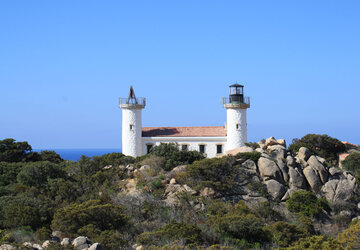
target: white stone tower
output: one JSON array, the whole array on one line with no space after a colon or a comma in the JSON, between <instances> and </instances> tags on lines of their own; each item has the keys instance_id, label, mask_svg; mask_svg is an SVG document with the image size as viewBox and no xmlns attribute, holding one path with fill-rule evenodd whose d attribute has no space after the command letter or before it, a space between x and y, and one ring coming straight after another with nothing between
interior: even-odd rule
<instances>
[{"instance_id":1,"label":"white stone tower","mask_svg":"<svg viewBox=\"0 0 360 250\"><path fill-rule=\"evenodd\" d=\"M227 127L226 125L227 133L227 140L226 151L231 150L239 147L244 146L245 142L247 142L247 121L246 114L247 110L250 106L250 97L244 97L243 91L244 85L235 84L230 86L230 93L229 98L223 98L223 102L224 106L227 110Z\"/></svg>"},{"instance_id":2,"label":"white stone tower","mask_svg":"<svg viewBox=\"0 0 360 250\"><path fill-rule=\"evenodd\" d=\"M131 85L130 92L128 98L119 98L119 105L122 110L122 150L123 154L128 155L134 157L141 156L142 154L142 110L145 106L146 102L145 98L136 98L134 90Z\"/></svg>"}]
</instances>

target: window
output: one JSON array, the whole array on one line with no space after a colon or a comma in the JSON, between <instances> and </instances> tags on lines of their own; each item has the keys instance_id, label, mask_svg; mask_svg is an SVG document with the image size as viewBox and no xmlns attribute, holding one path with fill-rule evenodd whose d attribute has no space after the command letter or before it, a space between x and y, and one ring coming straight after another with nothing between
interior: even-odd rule
<instances>
[{"instance_id":1,"label":"window","mask_svg":"<svg viewBox=\"0 0 360 250\"><path fill-rule=\"evenodd\" d=\"M181 147L181 150L184 151L188 150L188 145L187 144L183 144Z\"/></svg>"},{"instance_id":2,"label":"window","mask_svg":"<svg viewBox=\"0 0 360 250\"><path fill-rule=\"evenodd\" d=\"M217 154L222 154L223 152L223 147L222 146L224 145L217 145Z\"/></svg>"},{"instance_id":3,"label":"window","mask_svg":"<svg viewBox=\"0 0 360 250\"><path fill-rule=\"evenodd\" d=\"M236 124L236 129L239 130L240 130L240 124Z\"/></svg>"},{"instance_id":4,"label":"window","mask_svg":"<svg viewBox=\"0 0 360 250\"><path fill-rule=\"evenodd\" d=\"M147 154L149 154L153 146L153 144L149 144L145 145L147 146Z\"/></svg>"},{"instance_id":5,"label":"window","mask_svg":"<svg viewBox=\"0 0 360 250\"><path fill-rule=\"evenodd\" d=\"M134 127L131 123L129 126L131 131L132 129L133 131L133 127Z\"/></svg>"},{"instance_id":6,"label":"window","mask_svg":"<svg viewBox=\"0 0 360 250\"><path fill-rule=\"evenodd\" d=\"M205 153L205 145L201 144L200 146L199 144L199 152L201 153Z\"/></svg>"}]
</instances>

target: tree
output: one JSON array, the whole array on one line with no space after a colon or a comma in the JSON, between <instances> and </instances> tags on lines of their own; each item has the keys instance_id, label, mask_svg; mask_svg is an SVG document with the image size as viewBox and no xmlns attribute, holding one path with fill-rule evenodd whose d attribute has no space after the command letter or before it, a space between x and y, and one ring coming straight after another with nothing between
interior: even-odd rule
<instances>
[{"instance_id":1,"label":"tree","mask_svg":"<svg viewBox=\"0 0 360 250\"><path fill-rule=\"evenodd\" d=\"M302 238L297 241L291 246L285 249L292 250L315 249L320 250L328 250L330 249L335 250L339 250L343 249L338 241L330 237L323 235L319 236L313 236L305 238Z\"/></svg>"},{"instance_id":2,"label":"tree","mask_svg":"<svg viewBox=\"0 0 360 250\"><path fill-rule=\"evenodd\" d=\"M342 163L343 168L352 172L356 175L360 175L360 152L354 152L347 156L346 158Z\"/></svg>"},{"instance_id":3,"label":"tree","mask_svg":"<svg viewBox=\"0 0 360 250\"><path fill-rule=\"evenodd\" d=\"M337 237L337 239L342 246L347 249L359 249L360 247L360 220L356 220L355 222L351 223L348 229L343 232L338 234Z\"/></svg>"},{"instance_id":4,"label":"tree","mask_svg":"<svg viewBox=\"0 0 360 250\"><path fill-rule=\"evenodd\" d=\"M0 163L1 161L10 162L19 162L25 160L27 155L32 149L30 145L26 142L15 142L15 140L10 138L6 138L8 139L0 140Z\"/></svg>"},{"instance_id":5,"label":"tree","mask_svg":"<svg viewBox=\"0 0 360 250\"><path fill-rule=\"evenodd\" d=\"M324 135L312 134L308 134L300 139L293 139L293 143L289 146L289 150L296 152L298 151L300 147L306 147L312 151L313 153L322 157L329 161L338 161L338 154L342 152L346 151L346 146L342 142L335 138L333 138L325 134Z\"/></svg>"},{"instance_id":6,"label":"tree","mask_svg":"<svg viewBox=\"0 0 360 250\"><path fill-rule=\"evenodd\" d=\"M286 247L290 245L299 239L307 236L307 233L301 228L295 225L290 224L286 222L280 221L274 223L267 227L267 230L271 232L273 240L277 244L281 247Z\"/></svg>"},{"instance_id":7,"label":"tree","mask_svg":"<svg viewBox=\"0 0 360 250\"><path fill-rule=\"evenodd\" d=\"M331 209L330 208L327 203L326 200L317 198L315 194L311 192L307 191L296 191L286 202L287 208L292 212L299 213L306 216L317 217L318 217L320 213L323 209L328 211Z\"/></svg>"}]
</instances>

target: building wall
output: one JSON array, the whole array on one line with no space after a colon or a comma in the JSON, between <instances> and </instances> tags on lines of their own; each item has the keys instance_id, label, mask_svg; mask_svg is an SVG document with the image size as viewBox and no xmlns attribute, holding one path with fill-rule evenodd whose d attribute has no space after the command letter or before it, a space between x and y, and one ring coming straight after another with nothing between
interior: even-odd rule
<instances>
[{"instance_id":1,"label":"building wall","mask_svg":"<svg viewBox=\"0 0 360 250\"><path fill-rule=\"evenodd\" d=\"M227 108L227 150L231 150L239 147L244 146L245 142L247 142L247 128L246 113L246 109L234 108Z\"/></svg>"},{"instance_id":2,"label":"building wall","mask_svg":"<svg viewBox=\"0 0 360 250\"><path fill-rule=\"evenodd\" d=\"M224 155L227 149L226 144L227 137L142 137L142 149L143 155L147 153L147 144L159 145L161 143L178 143L180 147L184 144L188 145L188 150L194 150L199 151L199 145L201 144L205 145L205 153L209 159L217 156ZM222 144L222 154L217 154L217 145Z\"/></svg>"},{"instance_id":3,"label":"building wall","mask_svg":"<svg viewBox=\"0 0 360 250\"><path fill-rule=\"evenodd\" d=\"M141 114L142 110L141 108L135 109L123 108L122 113L122 148L123 154L135 157L142 155L142 142L141 138L142 132L142 118Z\"/></svg>"}]
</instances>

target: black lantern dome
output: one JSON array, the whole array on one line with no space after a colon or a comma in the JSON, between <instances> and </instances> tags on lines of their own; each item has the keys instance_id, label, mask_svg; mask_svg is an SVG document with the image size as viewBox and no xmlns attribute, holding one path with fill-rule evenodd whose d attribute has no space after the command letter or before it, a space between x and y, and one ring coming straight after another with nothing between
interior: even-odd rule
<instances>
[{"instance_id":1,"label":"black lantern dome","mask_svg":"<svg viewBox=\"0 0 360 250\"><path fill-rule=\"evenodd\" d=\"M244 94L243 90L244 86L239 84L234 84L229 86L230 90L229 101L230 103L239 104L243 103L244 101Z\"/></svg>"}]
</instances>

